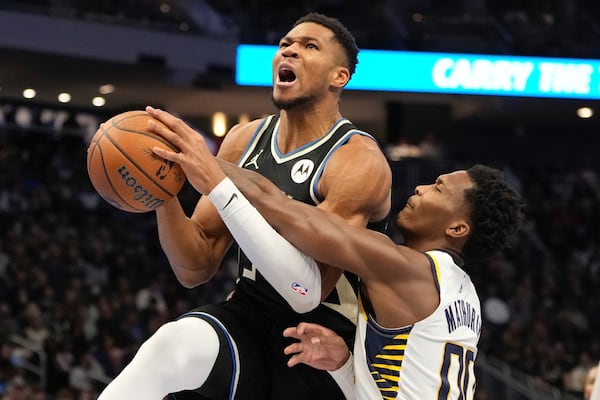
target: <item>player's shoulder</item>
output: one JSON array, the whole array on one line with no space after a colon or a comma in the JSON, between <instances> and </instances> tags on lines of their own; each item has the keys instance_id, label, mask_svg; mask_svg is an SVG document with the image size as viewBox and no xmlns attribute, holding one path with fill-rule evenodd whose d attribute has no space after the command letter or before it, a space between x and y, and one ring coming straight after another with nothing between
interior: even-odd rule
<instances>
[{"instance_id":1,"label":"player's shoulder","mask_svg":"<svg viewBox=\"0 0 600 400\"><path fill-rule=\"evenodd\" d=\"M391 193L392 175L390 165L374 137L361 134L353 134L344 145L337 147L329 158L321 176L318 188L320 194L330 208L342 215L362 213L367 216L367 221L380 221L388 215L391 204ZM340 207L345 210L340 212Z\"/></svg>"},{"instance_id":2,"label":"player's shoulder","mask_svg":"<svg viewBox=\"0 0 600 400\"><path fill-rule=\"evenodd\" d=\"M218 154L219 157L233 162L238 160L243 153L247 145L255 133L265 121L265 117L247 122L234 125L227 133L220 146Z\"/></svg>"},{"instance_id":3,"label":"player's shoulder","mask_svg":"<svg viewBox=\"0 0 600 400\"><path fill-rule=\"evenodd\" d=\"M361 131L356 131L356 133L350 136L346 144L337 149L333 155L330 161L335 165L347 167L355 167L359 164L366 175L372 173L387 174L391 175L391 171L389 163L377 139L373 136Z\"/></svg>"},{"instance_id":4,"label":"player's shoulder","mask_svg":"<svg viewBox=\"0 0 600 400\"><path fill-rule=\"evenodd\" d=\"M378 157L385 158L384 154L381 148L379 141L372 135L366 132L358 130L354 130L350 132L353 134L349 138L347 144L352 151L362 151L372 153Z\"/></svg>"},{"instance_id":5,"label":"player's shoulder","mask_svg":"<svg viewBox=\"0 0 600 400\"><path fill-rule=\"evenodd\" d=\"M259 127L265 122L265 118L260 118L247 122L243 123L239 123L233 126L228 132L224 139L223 143L235 141L235 142L242 141L247 143Z\"/></svg>"}]
</instances>

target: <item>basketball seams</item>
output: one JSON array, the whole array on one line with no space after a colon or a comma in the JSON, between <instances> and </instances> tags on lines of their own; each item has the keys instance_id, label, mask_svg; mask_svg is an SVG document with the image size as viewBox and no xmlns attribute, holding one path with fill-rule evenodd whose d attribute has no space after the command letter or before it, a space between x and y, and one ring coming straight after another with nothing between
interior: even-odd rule
<instances>
[{"instance_id":1,"label":"basketball seams","mask_svg":"<svg viewBox=\"0 0 600 400\"><path fill-rule=\"evenodd\" d=\"M175 197L185 183L185 175L180 166L153 154L152 147L157 146L176 151L180 150L160 136L151 132L147 121L152 118L144 111L128 111L115 116L102 123L88 146L87 165L89 175L95 189L108 203L124 211L133 212L145 212L154 210L170 198ZM121 185L121 178L125 186Z\"/></svg>"},{"instance_id":2,"label":"basketball seams","mask_svg":"<svg viewBox=\"0 0 600 400\"><path fill-rule=\"evenodd\" d=\"M130 204L130 202L122 196L113 184L111 177L106 167L106 163L104 161L104 157L101 146L97 145L98 149L99 156L101 160L101 166L102 170L111 189L114 195L116 195L122 202L124 204L131 209L137 212L143 212L148 210L136 207Z\"/></svg>"},{"instance_id":3,"label":"basketball seams","mask_svg":"<svg viewBox=\"0 0 600 400\"><path fill-rule=\"evenodd\" d=\"M145 120L152 119L147 113L143 112L130 112L136 114L125 116L121 119L115 120L112 121L112 128L118 129L122 131L129 132L137 134L155 139L159 141L168 147L173 151L178 151L178 149L169 142L159 135L148 132L133 129L120 126L121 123L127 120L139 117L145 117Z\"/></svg>"},{"instance_id":4,"label":"basketball seams","mask_svg":"<svg viewBox=\"0 0 600 400\"><path fill-rule=\"evenodd\" d=\"M103 128L100 128L98 132L93 136L88 151L89 152L91 151L87 158L87 162L88 174L91 170L90 168L91 164L91 161L97 148L99 143L102 138L106 134L107 130ZM97 134L100 133L100 135Z\"/></svg>"},{"instance_id":5,"label":"basketball seams","mask_svg":"<svg viewBox=\"0 0 600 400\"><path fill-rule=\"evenodd\" d=\"M141 167L137 162L132 159L129 154L125 152L121 146L119 146L118 142L112 138L110 132L106 132L105 138L111 142L117 149L134 167L154 184L161 190L166 194L170 196L174 196L175 195L163 187L160 183L155 181L154 178L141 168ZM130 132L129 130L125 130L121 128L117 128L126 132Z\"/></svg>"},{"instance_id":6,"label":"basketball seams","mask_svg":"<svg viewBox=\"0 0 600 400\"><path fill-rule=\"evenodd\" d=\"M102 127L99 128L99 129L94 136L93 136L89 146L88 153L87 161L88 174L91 170L90 168L91 164L91 161L94 156L97 147L99 147L99 143L104 136L105 136L108 131L108 130Z\"/></svg>"},{"instance_id":7,"label":"basketball seams","mask_svg":"<svg viewBox=\"0 0 600 400\"><path fill-rule=\"evenodd\" d=\"M179 150L163 138L161 136L147 132L139 131L131 129L115 126L115 128L125 132L133 133L157 140L168 147L173 151L177 151Z\"/></svg>"}]
</instances>

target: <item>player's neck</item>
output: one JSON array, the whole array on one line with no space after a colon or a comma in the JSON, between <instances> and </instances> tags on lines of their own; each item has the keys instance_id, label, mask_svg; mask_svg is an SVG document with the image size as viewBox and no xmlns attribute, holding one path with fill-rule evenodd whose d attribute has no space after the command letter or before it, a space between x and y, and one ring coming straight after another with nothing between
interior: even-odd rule
<instances>
[{"instance_id":1,"label":"player's neck","mask_svg":"<svg viewBox=\"0 0 600 400\"><path fill-rule=\"evenodd\" d=\"M327 134L342 116L337 108L334 110L314 110L310 112L306 112L306 110L285 110L281 111L281 116L278 137L280 150L285 153L293 150L298 147L317 139Z\"/></svg>"},{"instance_id":2,"label":"player's neck","mask_svg":"<svg viewBox=\"0 0 600 400\"><path fill-rule=\"evenodd\" d=\"M422 238L410 237L406 239L404 245L414 250L422 252L430 251L435 250L441 250L445 251L449 253L460 255L460 251L446 241L444 240L432 240L429 238L426 239Z\"/></svg>"}]
</instances>

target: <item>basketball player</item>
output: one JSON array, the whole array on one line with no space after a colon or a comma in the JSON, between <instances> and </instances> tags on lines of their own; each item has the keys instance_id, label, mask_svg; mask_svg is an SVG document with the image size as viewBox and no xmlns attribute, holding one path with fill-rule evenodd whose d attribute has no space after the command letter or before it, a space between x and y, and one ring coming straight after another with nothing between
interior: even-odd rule
<instances>
[{"instance_id":1,"label":"basketball player","mask_svg":"<svg viewBox=\"0 0 600 400\"><path fill-rule=\"evenodd\" d=\"M356 277L323 264L317 265L279 236L274 234L267 253L240 254L239 274L235 292L228 302L198 308L163 326L143 344L130 364L111 382L100 396L100 400L138 398L159 400L169 393L178 392L174 398L198 398L221 399L299 399L316 398L343 399L343 393L328 373L304 366L290 370L282 349L291 342L280 334L284 329L303 320L317 322L334 330L352 344L356 325ZM286 197L303 201L338 215L348 224L363 227L370 222L385 224L390 207L391 173L387 161L374 137L356 129L339 111L340 94L355 70L358 50L352 35L339 21L319 14L311 13L297 21L281 41L273 60L273 102L279 110L279 114L233 127L221 145L218 157L264 175L275 182ZM212 279L233 238L209 199L202 195L191 217L185 215L177 198L156 210L160 242L178 280L186 287L194 287ZM168 131L153 124L156 132L165 136L179 148L178 160L191 184L198 189L198 174L204 160L195 151L201 144L201 136L181 120L164 111L148 107L148 113L168 126ZM261 268L268 263L277 263L278 268Z\"/></svg>"},{"instance_id":2,"label":"basketball player","mask_svg":"<svg viewBox=\"0 0 600 400\"><path fill-rule=\"evenodd\" d=\"M285 348L285 354L292 354L288 366L296 367L301 363L330 371L348 398L370 399L473 399L475 387L474 365L482 322L479 298L470 277L462 268L466 260L479 260L487 258L504 248L513 234L519 229L523 206L520 196L506 184L500 171L482 165L442 175L432 184L418 186L396 218L406 245L397 245L385 235L348 224L333 213L292 200L265 178L256 173L247 179L247 173L215 160L205 148L203 169L205 176L197 180L196 187L210 198L235 237L268 234L267 230L254 228L265 222L257 211L264 215L274 229L305 253L317 260L352 271L360 277L360 306L354 353L354 363L345 341L333 331L320 325L304 322L285 330L284 335L301 340ZM240 245L269 250L263 236ZM178 154L160 151L160 155L177 162ZM257 208L251 206L244 193Z\"/></svg>"}]
</instances>

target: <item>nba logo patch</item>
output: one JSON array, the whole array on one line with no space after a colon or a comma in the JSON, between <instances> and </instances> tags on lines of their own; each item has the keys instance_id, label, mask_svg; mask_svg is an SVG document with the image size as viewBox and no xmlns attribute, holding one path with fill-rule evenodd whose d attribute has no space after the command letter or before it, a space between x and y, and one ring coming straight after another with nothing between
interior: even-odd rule
<instances>
[{"instance_id":1,"label":"nba logo patch","mask_svg":"<svg viewBox=\"0 0 600 400\"><path fill-rule=\"evenodd\" d=\"M297 282L293 282L291 285L292 290L293 290L303 296L306 296L308 292L308 289L304 287L300 284Z\"/></svg>"}]
</instances>

